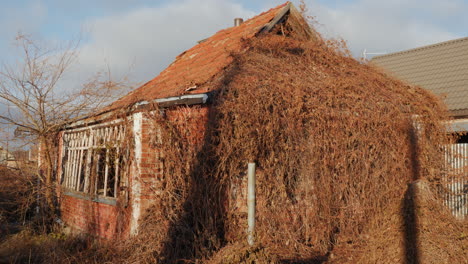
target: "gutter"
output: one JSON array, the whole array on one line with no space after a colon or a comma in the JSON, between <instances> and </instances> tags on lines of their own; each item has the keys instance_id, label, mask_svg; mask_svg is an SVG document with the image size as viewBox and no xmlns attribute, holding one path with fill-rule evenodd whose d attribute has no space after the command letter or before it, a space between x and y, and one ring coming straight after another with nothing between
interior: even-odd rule
<instances>
[{"instance_id":1,"label":"gutter","mask_svg":"<svg viewBox=\"0 0 468 264\"><path fill-rule=\"evenodd\" d=\"M131 108L130 112L140 112L145 110L149 110L156 103L159 108L166 108L183 105L187 106L208 104L213 94L209 92L207 93L195 94L191 94L171 97L161 98L149 101L141 101L134 104ZM100 122L107 119L110 119L115 116L115 112L119 109L115 109L104 113L94 117L86 117L82 119L65 126L64 130L71 129L92 125Z\"/></svg>"},{"instance_id":2,"label":"gutter","mask_svg":"<svg viewBox=\"0 0 468 264\"><path fill-rule=\"evenodd\" d=\"M447 132L453 132L451 133L462 132L467 132L468 130L468 119L455 119L455 120L448 121L446 125L447 129Z\"/></svg>"},{"instance_id":3,"label":"gutter","mask_svg":"<svg viewBox=\"0 0 468 264\"><path fill-rule=\"evenodd\" d=\"M137 103L132 107L132 111L144 110L145 109L152 104L155 103L161 108L166 108L174 106L182 105L191 106L189 105L207 104L209 97L209 93L203 93L201 94L194 94L163 98L157 99L150 101L142 101Z\"/></svg>"}]
</instances>

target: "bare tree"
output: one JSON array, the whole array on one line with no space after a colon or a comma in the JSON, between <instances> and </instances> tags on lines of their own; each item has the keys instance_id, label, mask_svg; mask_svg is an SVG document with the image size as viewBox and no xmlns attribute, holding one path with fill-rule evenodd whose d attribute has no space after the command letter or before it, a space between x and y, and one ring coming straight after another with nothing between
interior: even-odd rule
<instances>
[{"instance_id":1,"label":"bare tree","mask_svg":"<svg viewBox=\"0 0 468 264\"><path fill-rule=\"evenodd\" d=\"M43 162L43 173L38 172L38 176L45 186L45 195L47 203L50 209L55 210L53 195L55 186L53 171L53 137L67 124L83 117L92 111L103 106L127 87L123 81L116 82L112 81L108 67L104 73L97 73L76 89L72 89L63 86L63 78L65 73L77 59L78 53L78 42L76 41L62 47L51 48L47 45L42 45L27 35L17 34L16 41L22 55L15 64L4 64L0 72L0 103L4 106L0 113L0 123L17 126L17 130L27 135L41 146L41 158Z\"/></svg>"}]
</instances>

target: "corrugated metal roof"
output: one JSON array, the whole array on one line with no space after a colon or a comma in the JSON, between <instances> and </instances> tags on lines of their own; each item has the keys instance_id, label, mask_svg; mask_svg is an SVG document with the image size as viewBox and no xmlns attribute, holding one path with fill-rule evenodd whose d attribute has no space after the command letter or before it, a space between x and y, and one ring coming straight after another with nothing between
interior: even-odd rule
<instances>
[{"instance_id":1,"label":"corrugated metal roof","mask_svg":"<svg viewBox=\"0 0 468 264\"><path fill-rule=\"evenodd\" d=\"M455 115L466 115L468 108L468 37L467 37L413 49L390 54L379 56L372 58L371 63L376 65L398 78L406 81L411 84L420 86L431 91L437 95L442 96L447 105L449 110Z\"/></svg>"}]
</instances>

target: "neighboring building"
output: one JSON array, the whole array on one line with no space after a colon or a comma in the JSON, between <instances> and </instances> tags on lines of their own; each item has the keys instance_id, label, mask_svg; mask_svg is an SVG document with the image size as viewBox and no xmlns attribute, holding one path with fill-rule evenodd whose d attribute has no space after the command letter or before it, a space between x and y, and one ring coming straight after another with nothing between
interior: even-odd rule
<instances>
[{"instance_id":1,"label":"neighboring building","mask_svg":"<svg viewBox=\"0 0 468 264\"><path fill-rule=\"evenodd\" d=\"M376 65L395 77L411 84L420 86L442 97L447 106L449 112L453 119L452 124L448 126L449 132L461 133L456 144L447 147L447 164L449 187L454 193L447 198L447 204L456 216L462 218L468 215L468 92L468 37L453 40L375 57L371 59L371 63Z\"/></svg>"},{"instance_id":2,"label":"neighboring building","mask_svg":"<svg viewBox=\"0 0 468 264\"><path fill-rule=\"evenodd\" d=\"M0 165L6 166L12 168L18 168L26 166L24 165L35 166L34 153L30 150L11 150L5 149L2 147L0 147Z\"/></svg>"},{"instance_id":3,"label":"neighboring building","mask_svg":"<svg viewBox=\"0 0 468 264\"><path fill-rule=\"evenodd\" d=\"M204 85L230 65L233 59L231 53L244 51L243 41L253 38L261 34L278 33L278 25L293 25L294 31L308 38L315 36L307 23L291 3L288 2L244 22L239 25L219 31L211 37L201 41L195 46L179 55L174 62L157 77L112 104L101 114L70 124L59 136L60 143L59 148L58 171L60 186L58 192L61 209L61 218L68 225L81 231L108 238L126 237L137 232L141 215L152 203L157 195L158 179L161 175L160 153L150 146L150 134L156 130L146 118L144 114L156 102L160 108L168 108L179 105L199 105L191 110L172 109L174 115L189 116L194 119L207 120L210 92L217 88ZM204 126L194 128L194 140L204 135ZM130 144L125 138L132 138ZM123 109L125 114L118 112Z\"/></svg>"},{"instance_id":4,"label":"neighboring building","mask_svg":"<svg viewBox=\"0 0 468 264\"><path fill-rule=\"evenodd\" d=\"M11 152L14 158L9 161L10 167L23 167L27 166L32 167L36 167L37 165L37 150L34 150L34 148L32 148L28 150L16 150Z\"/></svg>"},{"instance_id":5,"label":"neighboring building","mask_svg":"<svg viewBox=\"0 0 468 264\"><path fill-rule=\"evenodd\" d=\"M467 37L412 49L389 54L373 57L370 62L380 67L385 71L397 78L405 81L411 84L420 86L442 97L448 109L454 120L452 129L456 132L468 132L468 37ZM468 143L468 136L461 136L460 142Z\"/></svg>"},{"instance_id":6,"label":"neighboring building","mask_svg":"<svg viewBox=\"0 0 468 264\"><path fill-rule=\"evenodd\" d=\"M10 161L14 160L14 156L7 150L9 149L5 149L2 147L0 147L0 164L8 166Z\"/></svg>"}]
</instances>

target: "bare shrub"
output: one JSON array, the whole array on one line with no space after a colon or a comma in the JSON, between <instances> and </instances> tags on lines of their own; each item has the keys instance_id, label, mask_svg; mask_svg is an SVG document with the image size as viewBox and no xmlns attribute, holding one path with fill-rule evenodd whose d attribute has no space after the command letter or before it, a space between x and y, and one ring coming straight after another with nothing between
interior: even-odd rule
<instances>
[{"instance_id":1,"label":"bare shrub","mask_svg":"<svg viewBox=\"0 0 468 264\"><path fill-rule=\"evenodd\" d=\"M19 226L25 223L34 213L34 204L36 203L35 194L35 185L34 176L31 172L15 169L8 168L4 166L0 166L0 238L15 230Z\"/></svg>"},{"instance_id":2,"label":"bare shrub","mask_svg":"<svg viewBox=\"0 0 468 264\"><path fill-rule=\"evenodd\" d=\"M46 203L49 210L48 214L53 214L57 208L54 194L56 177L54 168L56 153L57 133L70 123L86 117L95 110L103 107L127 88L125 78L118 82L111 80L110 70L96 74L86 83L75 89L65 88L64 75L76 61L78 54L78 42L71 42L64 47L56 46L49 43L42 43L28 36L19 33L16 38L17 47L21 55L15 63L3 64L0 68L0 104L4 107L0 111L0 123L16 127L15 136L21 137L28 143L39 146L40 171L36 175L42 183Z\"/></svg>"}]
</instances>

